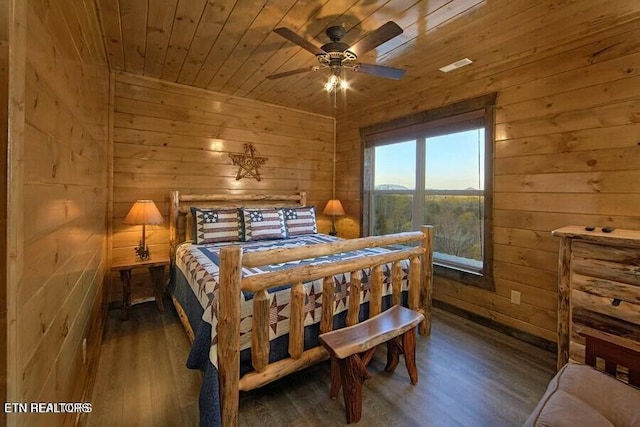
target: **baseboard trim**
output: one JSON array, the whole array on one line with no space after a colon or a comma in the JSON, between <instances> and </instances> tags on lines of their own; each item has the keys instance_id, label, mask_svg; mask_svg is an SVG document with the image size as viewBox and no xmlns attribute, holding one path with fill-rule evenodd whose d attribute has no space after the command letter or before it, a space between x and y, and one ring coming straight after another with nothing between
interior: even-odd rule
<instances>
[{"instance_id":1,"label":"baseboard trim","mask_svg":"<svg viewBox=\"0 0 640 427\"><path fill-rule=\"evenodd\" d=\"M534 335L503 324L460 308L454 306L445 302L439 301L434 299L432 302L433 306L454 314L477 323L518 339L555 354L557 351L557 347L556 343Z\"/></svg>"}]
</instances>

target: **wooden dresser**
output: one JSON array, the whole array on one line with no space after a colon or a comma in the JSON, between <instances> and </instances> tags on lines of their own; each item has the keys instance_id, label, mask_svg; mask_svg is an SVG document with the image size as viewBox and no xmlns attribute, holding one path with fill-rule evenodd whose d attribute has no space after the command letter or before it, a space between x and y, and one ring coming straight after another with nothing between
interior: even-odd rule
<instances>
[{"instance_id":1,"label":"wooden dresser","mask_svg":"<svg viewBox=\"0 0 640 427\"><path fill-rule=\"evenodd\" d=\"M599 228L588 232L584 226L568 226L552 232L554 236L560 237L558 305L558 369L571 359L584 364L585 348L582 332L591 328L640 343L640 231L616 229L612 232L606 233Z\"/></svg>"}]
</instances>

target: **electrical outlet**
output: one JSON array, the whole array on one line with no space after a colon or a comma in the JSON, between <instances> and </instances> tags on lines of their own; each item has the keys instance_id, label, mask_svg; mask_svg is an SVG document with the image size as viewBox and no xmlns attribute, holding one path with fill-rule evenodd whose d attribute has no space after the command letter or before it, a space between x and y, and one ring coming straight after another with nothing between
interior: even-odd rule
<instances>
[{"instance_id":1,"label":"electrical outlet","mask_svg":"<svg viewBox=\"0 0 640 427\"><path fill-rule=\"evenodd\" d=\"M83 364L87 365L87 340L85 337L82 342L82 356Z\"/></svg>"},{"instance_id":2,"label":"electrical outlet","mask_svg":"<svg viewBox=\"0 0 640 427\"><path fill-rule=\"evenodd\" d=\"M511 301L513 304L520 305L521 299L521 293L518 291L512 290L511 293Z\"/></svg>"}]
</instances>

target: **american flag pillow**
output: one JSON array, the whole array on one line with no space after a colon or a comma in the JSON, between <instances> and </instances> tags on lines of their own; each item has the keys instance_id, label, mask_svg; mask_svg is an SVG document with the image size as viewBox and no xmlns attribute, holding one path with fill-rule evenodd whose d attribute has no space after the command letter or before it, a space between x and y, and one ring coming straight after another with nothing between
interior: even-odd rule
<instances>
[{"instance_id":1,"label":"american flag pillow","mask_svg":"<svg viewBox=\"0 0 640 427\"><path fill-rule=\"evenodd\" d=\"M244 241L250 241L272 239L282 239L286 237L286 230L284 222L284 217L282 209L273 208L265 209L249 209L243 208L242 212L244 223Z\"/></svg>"},{"instance_id":2,"label":"american flag pillow","mask_svg":"<svg viewBox=\"0 0 640 427\"><path fill-rule=\"evenodd\" d=\"M240 241L242 236L242 226L239 215L238 209L205 209L193 207L191 209L193 217L194 229L194 238L196 244L201 244L236 241Z\"/></svg>"},{"instance_id":3,"label":"american flag pillow","mask_svg":"<svg viewBox=\"0 0 640 427\"><path fill-rule=\"evenodd\" d=\"M289 208L283 208L288 237L299 235L317 234L317 227L315 209L312 205L307 207Z\"/></svg>"}]
</instances>

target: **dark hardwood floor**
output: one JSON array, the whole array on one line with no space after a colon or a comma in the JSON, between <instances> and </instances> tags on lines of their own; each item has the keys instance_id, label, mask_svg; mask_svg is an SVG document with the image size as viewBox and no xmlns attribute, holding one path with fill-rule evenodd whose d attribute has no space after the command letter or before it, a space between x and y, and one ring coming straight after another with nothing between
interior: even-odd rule
<instances>
[{"instance_id":1,"label":"dark hardwood floor","mask_svg":"<svg viewBox=\"0 0 640 427\"><path fill-rule=\"evenodd\" d=\"M417 337L417 360L420 378L416 386L411 386L403 361L392 375L384 373L385 355L384 348L379 349L370 365L373 378L365 382L363 389L363 417L357 426L520 426L534 408L555 371L555 355L548 352L441 310L435 310L431 337ZM93 411L86 419L87 426L192 426L198 424L198 390L201 380L199 374L184 367L189 347L188 341L171 303L167 301L164 315L157 312L153 302L132 306L129 320L122 323L119 310L110 310L92 401ZM346 426L342 395L337 401L329 398L329 363L325 362L254 391L241 394L240 413L240 426Z\"/></svg>"}]
</instances>

